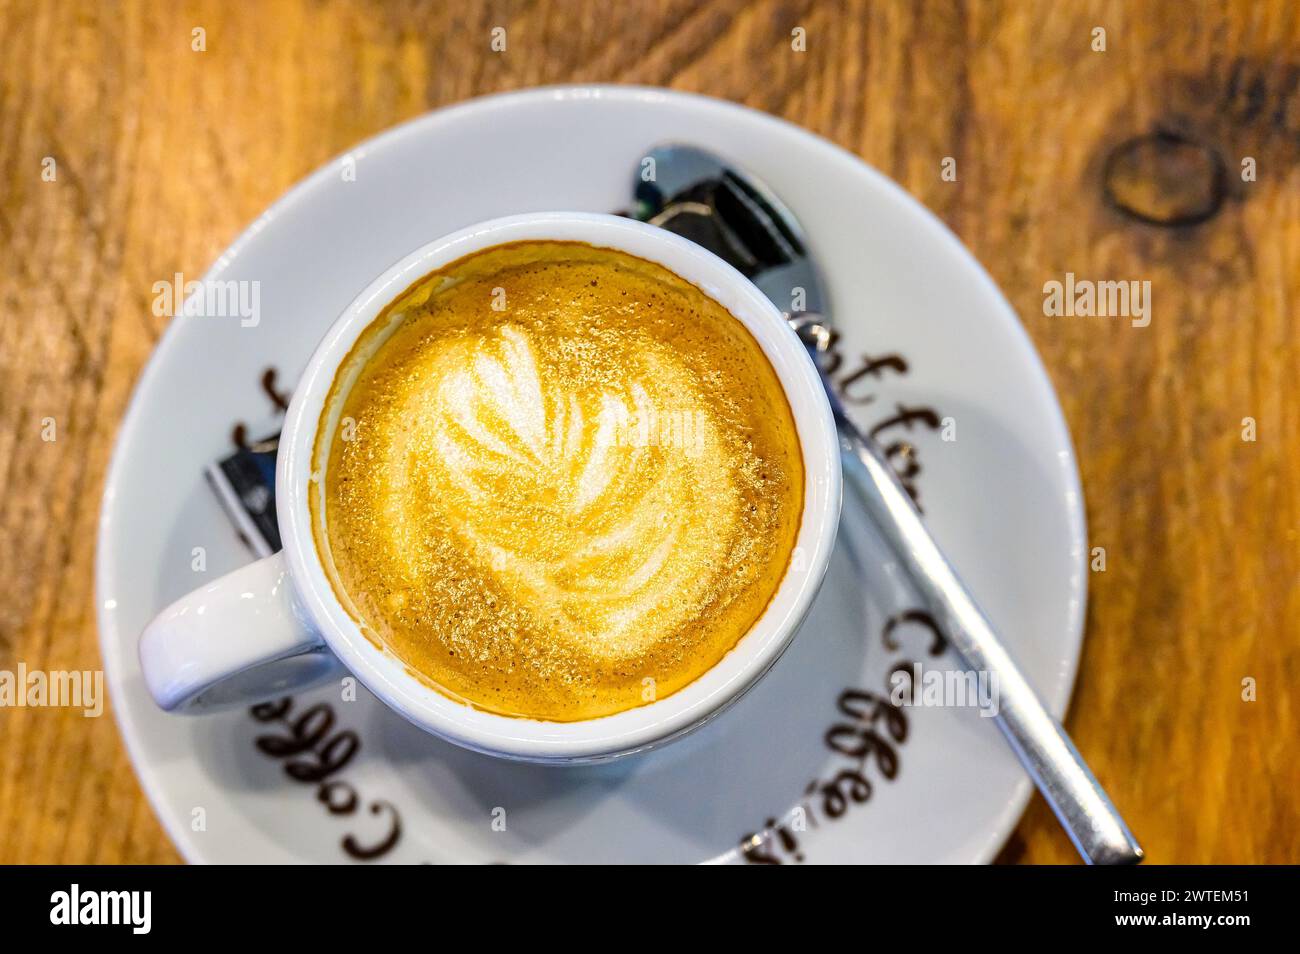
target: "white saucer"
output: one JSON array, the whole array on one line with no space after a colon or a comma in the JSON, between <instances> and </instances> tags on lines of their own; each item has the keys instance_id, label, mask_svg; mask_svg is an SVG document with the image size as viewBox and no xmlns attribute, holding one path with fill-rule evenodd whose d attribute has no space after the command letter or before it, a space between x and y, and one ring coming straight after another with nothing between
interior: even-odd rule
<instances>
[{"instance_id":1,"label":"white saucer","mask_svg":"<svg viewBox=\"0 0 1300 954\"><path fill-rule=\"evenodd\" d=\"M144 689L136 655L137 635L155 611L190 589L251 559L201 475L205 464L229 452L232 426L242 420L254 438L278 429L278 416L258 382L270 365L290 387L325 329L362 286L412 248L468 223L503 214L541 209L615 210L629 207L631 182L648 147L666 140L694 142L733 158L771 185L804 222L826 277L848 376L870 358L902 357L850 381L856 417L870 428L908 408L929 408L956 423L953 442L925 423L887 428L880 438L913 441L920 470L913 477L931 527L1056 715L1064 712L1080 650L1086 583L1084 511L1071 443L1048 379L1016 317L988 276L942 224L900 189L847 153L789 124L727 103L654 89L572 86L496 96L433 113L366 142L290 191L219 258L209 279L260 281L261 321L247 328L236 318L176 318L147 367L120 433L103 501L97 569L101 645L116 716L145 791L179 850L193 862L701 861L742 859L794 862L983 862L992 858L1023 811L1031 786L992 723L970 709L914 708L882 712L866 730L846 689L865 689L885 698L890 669L913 660L929 664L930 633L921 622L903 620L886 635L888 620L917 606L847 492L844 521L826 585L796 642L759 686L704 730L651 754L596 767L554 768L501 762L449 746L419 732L365 694L344 702L336 685L294 699L289 714L263 721L244 711L209 717L169 716L156 709ZM206 570L194 570L196 546L205 548Z\"/></svg>"}]
</instances>

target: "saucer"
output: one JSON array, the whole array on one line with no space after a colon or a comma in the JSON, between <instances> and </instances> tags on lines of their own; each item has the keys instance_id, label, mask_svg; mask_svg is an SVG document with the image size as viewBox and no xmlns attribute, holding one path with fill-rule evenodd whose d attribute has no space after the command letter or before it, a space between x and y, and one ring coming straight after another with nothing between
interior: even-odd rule
<instances>
[{"instance_id":1,"label":"saucer","mask_svg":"<svg viewBox=\"0 0 1300 954\"><path fill-rule=\"evenodd\" d=\"M230 452L233 432L258 437L279 430L280 404L332 320L371 279L413 248L471 222L526 210L626 210L642 156L663 141L691 141L739 162L771 186L806 225L841 336L834 379L857 422L891 449L932 530L1055 715L1065 710L1080 652L1086 584L1084 509L1071 443L1049 381L1014 313L985 272L940 222L893 183L842 150L790 124L732 104L663 90L600 86L549 88L489 97L429 114L367 141L306 179L266 212L217 260L207 280L259 282L259 320L184 316L173 319L139 382L117 442L102 506L96 566L101 646L115 714L141 783L173 841L188 861L218 863L552 862L965 863L990 861L1015 825L1032 787L993 723L972 708L890 705L891 673L951 667L937 632L847 488L840 538L823 588L793 645L758 686L706 727L662 749L605 764L562 768L506 762L453 747L412 727L349 680L251 709L200 718L158 711L145 689L136 654L138 634L154 613L179 596L254 558L203 478L206 465Z\"/></svg>"}]
</instances>

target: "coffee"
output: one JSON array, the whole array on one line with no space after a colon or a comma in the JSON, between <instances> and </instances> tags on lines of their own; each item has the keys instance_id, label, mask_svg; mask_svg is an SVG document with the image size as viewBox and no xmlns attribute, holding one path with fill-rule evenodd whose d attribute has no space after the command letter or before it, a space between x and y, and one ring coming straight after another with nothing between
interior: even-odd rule
<instances>
[{"instance_id":1,"label":"coffee","mask_svg":"<svg viewBox=\"0 0 1300 954\"><path fill-rule=\"evenodd\" d=\"M410 670L448 696L498 714L568 722L608 715L663 698L697 679L734 647L763 613L789 566L802 514L804 471L798 435L781 383L762 350L739 320L698 288L663 267L622 252L573 242L527 241L477 252L422 278L388 306L363 334L335 377L317 437L312 532L336 594L369 638L394 653Z\"/></svg>"}]
</instances>

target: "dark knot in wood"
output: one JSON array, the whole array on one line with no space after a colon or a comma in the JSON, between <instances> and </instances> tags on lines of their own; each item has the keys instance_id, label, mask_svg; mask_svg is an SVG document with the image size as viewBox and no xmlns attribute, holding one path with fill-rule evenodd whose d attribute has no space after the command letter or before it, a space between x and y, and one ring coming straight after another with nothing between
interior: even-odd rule
<instances>
[{"instance_id":1,"label":"dark knot in wood","mask_svg":"<svg viewBox=\"0 0 1300 954\"><path fill-rule=\"evenodd\" d=\"M1193 226L1207 221L1219 212L1227 195L1227 171L1222 157L1216 149L1177 133L1158 131L1130 139L1114 147L1106 158L1103 170L1103 186L1106 201L1123 214L1143 223L1166 228Z\"/></svg>"}]
</instances>

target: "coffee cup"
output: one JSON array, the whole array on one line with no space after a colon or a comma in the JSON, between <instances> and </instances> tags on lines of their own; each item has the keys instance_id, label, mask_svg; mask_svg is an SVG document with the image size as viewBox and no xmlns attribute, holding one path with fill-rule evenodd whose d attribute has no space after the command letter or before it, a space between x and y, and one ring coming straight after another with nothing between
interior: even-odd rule
<instances>
[{"instance_id":1,"label":"coffee cup","mask_svg":"<svg viewBox=\"0 0 1300 954\"><path fill-rule=\"evenodd\" d=\"M628 219L593 213L557 212L511 216L470 226L416 250L379 276L340 315L312 355L290 402L279 444L276 485L282 551L227 575L171 604L148 625L140 640L140 659L146 684L158 705L167 711L200 714L253 703L351 673L384 703L422 729L454 743L490 755L537 762L568 763L601 760L647 749L698 727L740 697L776 662L799 628L824 577L837 531L841 491L838 442L831 412L813 361L774 305L738 271L704 248L663 230ZM802 508L793 540L793 557L768 602L741 638L706 671L669 695L609 715L565 721L501 714L441 692L384 645L369 637L332 582L313 534L313 494L319 494L322 480L318 435L331 418L326 409L340 371L364 335L397 297L423 277L476 253L506 245L538 241L575 243L622 252L665 268L721 306L744 327L765 356L787 401L803 465Z\"/></svg>"}]
</instances>

